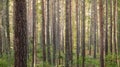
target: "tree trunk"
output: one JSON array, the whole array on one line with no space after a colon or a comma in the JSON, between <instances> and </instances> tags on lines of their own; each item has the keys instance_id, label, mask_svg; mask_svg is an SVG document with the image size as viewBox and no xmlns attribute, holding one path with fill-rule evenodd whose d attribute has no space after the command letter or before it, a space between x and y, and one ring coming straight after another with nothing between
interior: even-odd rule
<instances>
[{"instance_id":1,"label":"tree trunk","mask_svg":"<svg viewBox=\"0 0 120 67\"><path fill-rule=\"evenodd\" d=\"M69 65L70 61L70 51L71 53L70 48L70 30L71 16L71 0L66 0L66 24L65 37L65 67L70 67L70 63Z\"/></svg>"},{"instance_id":2,"label":"tree trunk","mask_svg":"<svg viewBox=\"0 0 120 67\"><path fill-rule=\"evenodd\" d=\"M93 31L94 29L93 34L93 39L94 51L94 58L96 58L96 44L97 46L96 41L96 31L97 19L98 19L97 14L97 1L95 0L92 1L93 6L93 10L94 14L93 12L93 19L94 17L93 21L94 19L93 24L94 22L93 27Z\"/></svg>"},{"instance_id":3,"label":"tree trunk","mask_svg":"<svg viewBox=\"0 0 120 67\"><path fill-rule=\"evenodd\" d=\"M15 60L14 64L15 66L13 67L27 67L27 25L26 10L26 0L14 0L14 44L15 56Z\"/></svg>"},{"instance_id":4,"label":"tree trunk","mask_svg":"<svg viewBox=\"0 0 120 67\"><path fill-rule=\"evenodd\" d=\"M112 45L112 3L113 5L112 0L110 0L110 42L109 40L110 44L110 51L111 55L113 50L112 49L113 46Z\"/></svg>"},{"instance_id":5,"label":"tree trunk","mask_svg":"<svg viewBox=\"0 0 120 67\"><path fill-rule=\"evenodd\" d=\"M0 58L2 55L2 37L1 33L0 34ZM1 24L0 22L0 32L1 32ZM1 22L1 18L0 21Z\"/></svg>"},{"instance_id":6,"label":"tree trunk","mask_svg":"<svg viewBox=\"0 0 120 67\"><path fill-rule=\"evenodd\" d=\"M60 55L60 47L61 43L60 45L61 41L60 36L61 38L60 33L61 33L60 28L60 0L58 0L57 3L57 41L58 47L57 45L58 49L58 64L60 64L60 57L59 59Z\"/></svg>"},{"instance_id":7,"label":"tree trunk","mask_svg":"<svg viewBox=\"0 0 120 67\"><path fill-rule=\"evenodd\" d=\"M78 46L76 46L77 50L76 48L77 58L77 67L81 66L79 64L79 58L80 54L79 56L80 52L80 6L79 8L80 4L80 1L78 0L76 0L76 17L77 29L77 41L76 45Z\"/></svg>"},{"instance_id":8,"label":"tree trunk","mask_svg":"<svg viewBox=\"0 0 120 67\"><path fill-rule=\"evenodd\" d=\"M9 0L6 0L5 3L4 7L5 5L5 17L4 15L5 23L4 21L5 25L5 28L6 26L5 30L6 36L5 34L6 39L5 37L6 41L6 53L9 54L10 54L10 35L9 24L10 26L9 21Z\"/></svg>"},{"instance_id":9,"label":"tree trunk","mask_svg":"<svg viewBox=\"0 0 120 67\"><path fill-rule=\"evenodd\" d=\"M3 4L2 6L3 2L2 0L0 2L0 33L1 31L0 36L0 56L2 56L2 33L1 35L2 31L2 23L1 25L2 21L2 18L1 20L2 16L2 8Z\"/></svg>"},{"instance_id":10,"label":"tree trunk","mask_svg":"<svg viewBox=\"0 0 120 67\"><path fill-rule=\"evenodd\" d=\"M82 67L85 67L85 1L87 0L83 0L82 3L82 34L81 39L82 37L81 41L82 49Z\"/></svg>"},{"instance_id":11,"label":"tree trunk","mask_svg":"<svg viewBox=\"0 0 120 67\"><path fill-rule=\"evenodd\" d=\"M113 11L114 9L113 13L114 19L113 17L114 27L114 36L113 34L114 38L114 48L115 56L117 54L116 41L116 7L117 9L116 4L117 3L116 0L113 1L114 5L113 3L114 7Z\"/></svg>"},{"instance_id":12,"label":"tree trunk","mask_svg":"<svg viewBox=\"0 0 120 67\"><path fill-rule=\"evenodd\" d=\"M7 11L6 9L7 19L6 17L7 23L6 22L7 31L7 40L8 44L7 42L8 46L8 53L10 53L10 29L9 16L9 0L7 0L6 5L7 9L6 7Z\"/></svg>"},{"instance_id":13,"label":"tree trunk","mask_svg":"<svg viewBox=\"0 0 120 67\"><path fill-rule=\"evenodd\" d=\"M117 45L118 49L117 47L118 51L118 55L120 56L120 20L118 18L120 18L120 10L118 10L119 7L120 9L120 3L119 5L118 0L117 1L117 8L118 6L117 10L117 17L118 15L117 19L117 43L118 47ZM120 60L118 60L118 64L119 66L117 67L120 67Z\"/></svg>"},{"instance_id":14,"label":"tree trunk","mask_svg":"<svg viewBox=\"0 0 120 67\"><path fill-rule=\"evenodd\" d=\"M53 64L55 67L56 63L56 58L57 54L56 51L57 53L56 46L57 46L56 39L56 23L57 25L56 18L56 6L57 0L53 0Z\"/></svg>"},{"instance_id":15,"label":"tree trunk","mask_svg":"<svg viewBox=\"0 0 120 67\"><path fill-rule=\"evenodd\" d=\"M69 31L70 39L69 43L70 41L70 47L69 45L70 51L69 50L70 54L69 56L71 56L69 58L71 63L71 67L72 67L73 59L73 51L72 47L73 49L73 44L72 39L73 41L72 34L72 0L70 0L70 29L69 27L70 33Z\"/></svg>"},{"instance_id":16,"label":"tree trunk","mask_svg":"<svg viewBox=\"0 0 120 67\"><path fill-rule=\"evenodd\" d=\"M44 6L45 2L46 1L42 0L42 39L43 51L43 66L45 61L46 63L46 50L45 37L45 11L44 9L45 7L44 8L45 4Z\"/></svg>"},{"instance_id":17,"label":"tree trunk","mask_svg":"<svg viewBox=\"0 0 120 67\"><path fill-rule=\"evenodd\" d=\"M6 54L8 54L8 49L7 38L6 33L7 35L7 26L6 28L7 24L6 26L8 20L7 13L7 4L6 6L7 0L3 0L3 4L2 9L3 7L2 14L2 38L3 48L3 52Z\"/></svg>"},{"instance_id":18,"label":"tree trunk","mask_svg":"<svg viewBox=\"0 0 120 67\"><path fill-rule=\"evenodd\" d=\"M103 26L104 22L103 13L103 0L99 0L99 16L100 28L100 67L104 67L104 52L103 39L104 39L103 36Z\"/></svg>"},{"instance_id":19,"label":"tree trunk","mask_svg":"<svg viewBox=\"0 0 120 67\"><path fill-rule=\"evenodd\" d=\"M32 4L33 10L32 8L33 12L32 10L33 14L33 48L32 61L32 67L36 67L36 46L37 48L36 43L37 45L36 37L37 33L36 35L36 0L33 0Z\"/></svg>"},{"instance_id":20,"label":"tree trunk","mask_svg":"<svg viewBox=\"0 0 120 67\"><path fill-rule=\"evenodd\" d=\"M116 61L115 61L117 65L117 51L116 38L116 16L117 18L116 13L117 4L116 6L117 3L117 0L114 0L113 3L114 6L113 11L113 15L114 19L113 17L114 27L114 32L113 30L114 34L113 32L114 40L113 39L114 44L114 52L116 56L115 55Z\"/></svg>"},{"instance_id":21,"label":"tree trunk","mask_svg":"<svg viewBox=\"0 0 120 67\"><path fill-rule=\"evenodd\" d=\"M106 0L106 20L105 33L105 55L108 55L108 0Z\"/></svg>"},{"instance_id":22,"label":"tree trunk","mask_svg":"<svg viewBox=\"0 0 120 67\"><path fill-rule=\"evenodd\" d=\"M93 24L92 20L94 19L91 19L90 26L90 33L89 46L89 55L91 55L92 50L91 46L92 48L93 42L93 33L92 35L93 31ZM92 10L90 11L92 12ZM92 14L93 13L91 13L91 14ZM92 17L92 16L91 15L91 17Z\"/></svg>"},{"instance_id":23,"label":"tree trunk","mask_svg":"<svg viewBox=\"0 0 120 67\"><path fill-rule=\"evenodd\" d=\"M93 36L94 32L93 33L94 29L94 2L93 4L94 0L92 0L91 3L91 15L90 28L90 37L89 41L90 39L89 50L89 55L91 55L92 51L93 40L95 40L93 38L94 34Z\"/></svg>"},{"instance_id":24,"label":"tree trunk","mask_svg":"<svg viewBox=\"0 0 120 67\"><path fill-rule=\"evenodd\" d=\"M2 55L2 37L1 33L0 33L0 58ZM1 32L1 28L0 26L0 32Z\"/></svg>"},{"instance_id":25,"label":"tree trunk","mask_svg":"<svg viewBox=\"0 0 120 67\"><path fill-rule=\"evenodd\" d=\"M50 25L49 27L50 23L49 16L49 8L50 4L49 6L49 0L47 0L47 49L48 57L47 55L48 59L48 63L52 64L51 63L51 59L50 46L50 36L49 29Z\"/></svg>"}]
</instances>

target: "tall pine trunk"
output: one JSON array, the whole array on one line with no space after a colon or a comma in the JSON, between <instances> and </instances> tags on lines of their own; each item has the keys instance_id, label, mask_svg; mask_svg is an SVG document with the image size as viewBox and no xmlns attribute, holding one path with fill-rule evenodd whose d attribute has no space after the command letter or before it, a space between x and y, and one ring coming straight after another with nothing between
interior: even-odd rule
<instances>
[{"instance_id":1,"label":"tall pine trunk","mask_svg":"<svg viewBox=\"0 0 120 67\"><path fill-rule=\"evenodd\" d=\"M117 65L117 50L116 37L116 20L117 16L116 15L116 10L117 6L116 3L117 5L117 0L114 0L113 3L113 15L114 19L113 17L114 27L113 36L114 48L114 52L116 56L115 55L116 60L115 61Z\"/></svg>"},{"instance_id":2,"label":"tall pine trunk","mask_svg":"<svg viewBox=\"0 0 120 67\"><path fill-rule=\"evenodd\" d=\"M60 0L58 0L57 3L57 26L56 24L57 28L57 41L58 47L57 45L58 53L58 66L60 63L60 44L61 46L60 41L61 43L60 35L61 31L60 30Z\"/></svg>"},{"instance_id":3,"label":"tall pine trunk","mask_svg":"<svg viewBox=\"0 0 120 67\"><path fill-rule=\"evenodd\" d=\"M44 67L44 62L46 62L46 50L45 37L45 8L44 10L45 6L45 2L46 1L42 0L42 40L43 52L43 65Z\"/></svg>"},{"instance_id":4,"label":"tall pine trunk","mask_svg":"<svg viewBox=\"0 0 120 67\"><path fill-rule=\"evenodd\" d=\"M69 65L70 61L70 55L71 57L70 52L71 52L70 47L70 30L71 16L71 0L66 0L66 23L65 36L65 67L70 67L70 63Z\"/></svg>"},{"instance_id":5,"label":"tall pine trunk","mask_svg":"<svg viewBox=\"0 0 120 67\"><path fill-rule=\"evenodd\" d=\"M92 1L93 13L94 11L93 16L93 39L94 51L94 58L96 58L96 44L97 46L96 41L96 31L97 19L98 19L97 14L97 1L95 0Z\"/></svg>"},{"instance_id":6,"label":"tall pine trunk","mask_svg":"<svg viewBox=\"0 0 120 67\"><path fill-rule=\"evenodd\" d=\"M113 0L110 0L110 41L109 39L110 45L110 51L111 55L113 51L112 49L113 45L112 47L112 18L113 20L112 16L113 12L112 14L112 6L113 2L112 4Z\"/></svg>"},{"instance_id":7,"label":"tall pine trunk","mask_svg":"<svg viewBox=\"0 0 120 67\"><path fill-rule=\"evenodd\" d=\"M0 58L2 55L2 37L1 33L0 34ZM0 32L1 32L1 24L0 22ZM1 18L0 21L1 22Z\"/></svg>"},{"instance_id":8,"label":"tall pine trunk","mask_svg":"<svg viewBox=\"0 0 120 67\"><path fill-rule=\"evenodd\" d=\"M70 33L69 31L70 39L69 43L70 41L69 45L70 43L69 49L70 47L70 52L69 50L70 54L70 57L69 57L71 65L72 67L73 59L73 43L72 39L73 41L72 32L72 0L70 0L70 29L69 27Z\"/></svg>"},{"instance_id":9,"label":"tall pine trunk","mask_svg":"<svg viewBox=\"0 0 120 67\"><path fill-rule=\"evenodd\" d=\"M1 35L2 31L2 23L1 25L2 21L2 18L1 20L2 16L2 7L3 1L1 0L0 3L0 33L1 31L0 36L0 56L2 56L2 33Z\"/></svg>"},{"instance_id":10,"label":"tall pine trunk","mask_svg":"<svg viewBox=\"0 0 120 67\"><path fill-rule=\"evenodd\" d=\"M76 46L77 44L76 48L78 49L76 49L77 57L77 67L81 66L79 64L79 58L80 54L79 56L80 52L80 6L79 8L80 4L80 1L78 0L76 0L76 20L77 26L76 24L77 28L77 36L76 40L77 38L76 42L77 40Z\"/></svg>"},{"instance_id":11,"label":"tall pine trunk","mask_svg":"<svg viewBox=\"0 0 120 67\"><path fill-rule=\"evenodd\" d=\"M53 0L53 21L52 19L53 25L53 64L55 67L56 64L56 60L57 52L56 45L57 47L56 36L56 23L57 25L56 18L56 6L57 0Z\"/></svg>"},{"instance_id":12,"label":"tall pine trunk","mask_svg":"<svg viewBox=\"0 0 120 67\"><path fill-rule=\"evenodd\" d=\"M106 0L106 20L105 33L105 55L108 55L108 0Z\"/></svg>"},{"instance_id":13,"label":"tall pine trunk","mask_svg":"<svg viewBox=\"0 0 120 67\"><path fill-rule=\"evenodd\" d=\"M118 2L118 0L117 1L117 8L118 6L117 10L117 17L118 15L117 20L117 45L118 49L117 47L118 51L118 55L120 55L120 20L118 19L120 16L120 10L118 10L119 7L120 9L120 6ZM120 59L118 62L119 66L117 67L120 67Z\"/></svg>"},{"instance_id":14,"label":"tall pine trunk","mask_svg":"<svg viewBox=\"0 0 120 67\"><path fill-rule=\"evenodd\" d=\"M14 0L14 43L15 57L14 67L27 67L27 25L26 10L26 0Z\"/></svg>"},{"instance_id":15,"label":"tall pine trunk","mask_svg":"<svg viewBox=\"0 0 120 67\"><path fill-rule=\"evenodd\" d=\"M103 13L103 0L99 0L99 17L100 29L100 67L104 67L104 51L103 38L104 40L103 35L103 26L104 22Z\"/></svg>"},{"instance_id":16,"label":"tall pine trunk","mask_svg":"<svg viewBox=\"0 0 120 67\"><path fill-rule=\"evenodd\" d=\"M33 0L32 3L33 10L32 8L33 12L32 10L33 14L32 13L33 17L33 50L32 54L33 52L32 57L32 67L36 67L36 49L37 45L36 47L37 42L36 35L37 35L36 32L36 22L37 24L36 19L36 0Z\"/></svg>"},{"instance_id":17,"label":"tall pine trunk","mask_svg":"<svg viewBox=\"0 0 120 67\"><path fill-rule=\"evenodd\" d=\"M116 7L117 9L116 2L117 4L116 0L114 0L113 2L114 8L113 9L113 13L114 19L113 17L114 27L114 33L113 34L114 38L113 42L114 40L114 48L115 56L117 54L117 50L116 43L116 17L117 19L116 12Z\"/></svg>"},{"instance_id":18,"label":"tall pine trunk","mask_svg":"<svg viewBox=\"0 0 120 67\"><path fill-rule=\"evenodd\" d=\"M81 41L82 49L82 67L85 67L85 1L87 0L83 0L82 3L82 34L81 39L82 37Z\"/></svg>"},{"instance_id":19,"label":"tall pine trunk","mask_svg":"<svg viewBox=\"0 0 120 67\"><path fill-rule=\"evenodd\" d=\"M51 58L50 45L50 33L49 29L50 25L49 15L50 9L49 11L50 7L49 9L50 4L49 6L49 0L47 0L47 50L48 56L47 54L48 62L49 63L51 64Z\"/></svg>"},{"instance_id":20,"label":"tall pine trunk","mask_svg":"<svg viewBox=\"0 0 120 67\"><path fill-rule=\"evenodd\" d=\"M10 54L10 33L9 26L10 28L9 19L9 0L6 0L6 13L5 11L6 15L6 32L7 36L6 37L7 41L6 39L7 43L6 46L7 44L6 51L7 49L7 54Z\"/></svg>"}]
</instances>

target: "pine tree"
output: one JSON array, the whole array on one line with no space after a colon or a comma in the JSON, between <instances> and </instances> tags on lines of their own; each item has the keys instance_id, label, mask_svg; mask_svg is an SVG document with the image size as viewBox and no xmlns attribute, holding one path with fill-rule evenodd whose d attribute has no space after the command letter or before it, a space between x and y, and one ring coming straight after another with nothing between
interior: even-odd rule
<instances>
[{"instance_id":1,"label":"pine tree","mask_svg":"<svg viewBox=\"0 0 120 67\"><path fill-rule=\"evenodd\" d=\"M113 32L114 40L114 48L115 56L117 54L117 50L116 43L116 21L117 15L116 17L116 12L117 4L116 6L117 0L114 0L113 3L114 6L113 11L113 15L114 19L113 17L114 27L114 34Z\"/></svg>"},{"instance_id":2,"label":"pine tree","mask_svg":"<svg viewBox=\"0 0 120 67\"><path fill-rule=\"evenodd\" d=\"M79 58L80 54L79 56L80 52L80 6L79 8L80 4L80 1L78 0L76 0L76 18L77 26L76 24L77 28L77 41L76 46L77 44L76 48L77 47L76 51L77 55L77 67L79 67Z\"/></svg>"},{"instance_id":3,"label":"pine tree","mask_svg":"<svg viewBox=\"0 0 120 67\"><path fill-rule=\"evenodd\" d=\"M57 24L56 17L57 17L56 14L57 10L56 9L57 4L56 6L57 0L53 0L53 20L52 18L53 26L53 65L55 66L56 65L56 61L57 49L56 50L57 44L57 43L56 39L57 41L56 36L56 30L57 32L56 27L57 29L56 24Z\"/></svg>"},{"instance_id":4,"label":"pine tree","mask_svg":"<svg viewBox=\"0 0 120 67\"><path fill-rule=\"evenodd\" d=\"M106 26L105 31L106 29L105 34L105 55L108 55L108 0L106 0L106 24L105 28Z\"/></svg>"},{"instance_id":5,"label":"pine tree","mask_svg":"<svg viewBox=\"0 0 120 67\"><path fill-rule=\"evenodd\" d=\"M33 30L33 46L32 59L32 67L36 67L36 46L37 42L36 37L37 34L36 33L37 29L36 31L36 0L33 0L32 2L33 12L32 10L33 14L32 13L33 17L33 28L32 26Z\"/></svg>"},{"instance_id":6,"label":"pine tree","mask_svg":"<svg viewBox=\"0 0 120 67\"><path fill-rule=\"evenodd\" d=\"M96 44L97 46L96 41L96 28L98 16L97 15L97 2L98 1L94 0L92 2L93 7L92 5L93 9L93 13L94 11L93 16L93 33L94 31L93 36L94 34L93 38L94 50L94 58L96 58Z\"/></svg>"},{"instance_id":7,"label":"pine tree","mask_svg":"<svg viewBox=\"0 0 120 67\"><path fill-rule=\"evenodd\" d=\"M71 17L71 0L66 0L66 23L65 36L65 67L69 67L70 66L69 62L70 64L70 56L71 58L70 51L71 53L70 46L71 46L70 43L71 39L70 41L70 31Z\"/></svg>"},{"instance_id":8,"label":"pine tree","mask_svg":"<svg viewBox=\"0 0 120 67\"><path fill-rule=\"evenodd\" d=\"M47 0L47 32L46 30L47 34L47 49L48 57L47 55L48 61L51 65L51 58L50 45L50 32L49 34L50 30L49 32L50 22L49 17L49 13L50 9L49 11L50 7L49 9L50 4L49 6L49 0Z\"/></svg>"},{"instance_id":9,"label":"pine tree","mask_svg":"<svg viewBox=\"0 0 120 67\"><path fill-rule=\"evenodd\" d=\"M43 51L43 66L45 61L46 63L46 50L45 37L45 9L44 11L45 4L44 6L45 2L46 1L42 0L42 39Z\"/></svg>"},{"instance_id":10,"label":"pine tree","mask_svg":"<svg viewBox=\"0 0 120 67\"><path fill-rule=\"evenodd\" d=\"M81 41L82 49L82 67L85 67L85 1L87 0L83 0L82 3L82 34L81 39L82 37Z\"/></svg>"},{"instance_id":11,"label":"pine tree","mask_svg":"<svg viewBox=\"0 0 120 67\"><path fill-rule=\"evenodd\" d=\"M2 7L3 1L1 0L0 3L0 33L1 31L0 36L0 57L2 54L2 33L1 35L2 31L2 24L1 26L2 18L1 20L2 16Z\"/></svg>"},{"instance_id":12,"label":"pine tree","mask_svg":"<svg viewBox=\"0 0 120 67\"><path fill-rule=\"evenodd\" d=\"M14 43L15 57L14 67L27 67L27 44L28 46L27 41L27 25L26 10L26 0L14 0Z\"/></svg>"},{"instance_id":13,"label":"pine tree","mask_svg":"<svg viewBox=\"0 0 120 67\"><path fill-rule=\"evenodd\" d=\"M99 20L100 26L100 67L104 67L104 52L103 39L104 39L103 36L103 26L104 22L103 13L103 0L99 0L99 16L100 22Z\"/></svg>"},{"instance_id":14,"label":"pine tree","mask_svg":"<svg viewBox=\"0 0 120 67\"><path fill-rule=\"evenodd\" d=\"M112 8L113 0L110 0L110 42L109 40L110 44L110 49L111 55L113 51L112 49L113 45L112 47L112 27L113 29L112 24L112 18L113 20L112 13L113 15Z\"/></svg>"}]
</instances>

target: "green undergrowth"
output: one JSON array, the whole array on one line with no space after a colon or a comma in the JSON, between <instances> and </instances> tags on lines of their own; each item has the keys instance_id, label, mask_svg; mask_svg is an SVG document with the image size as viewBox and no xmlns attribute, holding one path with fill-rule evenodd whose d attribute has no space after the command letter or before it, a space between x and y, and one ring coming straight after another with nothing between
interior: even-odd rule
<instances>
[{"instance_id":1,"label":"green undergrowth","mask_svg":"<svg viewBox=\"0 0 120 67\"><path fill-rule=\"evenodd\" d=\"M14 61L13 54L9 55L3 54L0 58L0 67L14 67L13 64L14 66Z\"/></svg>"},{"instance_id":2,"label":"green undergrowth","mask_svg":"<svg viewBox=\"0 0 120 67\"><path fill-rule=\"evenodd\" d=\"M37 50L37 55L36 59L37 63L36 62L36 67L64 67L65 61L65 54L61 52L61 55L59 56L57 55L56 59L63 59L63 63L59 65L55 66L52 65L54 64L50 64L47 62L43 62L42 59L43 61L42 50ZM8 55L4 54L1 56L0 57L0 67L14 67L14 53L11 53L11 54L8 59ZM96 58L95 58L92 56L87 55L85 58L85 67L100 67L100 59L98 58L100 58L98 54ZM116 59L120 59L120 56L114 55L116 54L110 55L110 54L104 57L106 58L103 60L105 60L104 65L105 63L105 67L118 67L116 61ZM73 53L73 65L72 63L73 67L76 67L76 64L79 63L80 67L82 65L82 61L83 59L80 55L78 62L76 56L76 55L77 54ZM28 67L31 67L32 65L32 51L31 49L28 56L28 60L27 63ZM53 58L52 56L53 56L51 52L51 61ZM56 63L58 64L57 61Z\"/></svg>"}]
</instances>

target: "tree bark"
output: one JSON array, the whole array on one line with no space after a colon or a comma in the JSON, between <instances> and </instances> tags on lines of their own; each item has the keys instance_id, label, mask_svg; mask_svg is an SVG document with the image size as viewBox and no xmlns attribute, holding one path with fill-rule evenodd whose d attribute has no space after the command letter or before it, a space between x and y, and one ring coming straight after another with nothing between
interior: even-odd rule
<instances>
[{"instance_id":1,"label":"tree bark","mask_svg":"<svg viewBox=\"0 0 120 67\"><path fill-rule=\"evenodd\" d=\"M113 45L112 47L112 18L113 20L112 16L113 12L112 14L112 4L113 4L112 0L110 0L110 42L109 40L110 44L110 51L111 55L113 51L112 49Z\"/></svg>"},{"instance_id":2,"label":"tree bark","mask_svg":"<svg viewBox=\"0 0 120 67\"><path fill-rule=\"evenodd\" d=\"M82 49L82 67L85 67L85 1L87 0L83 0L82 3L82 34L81 39L82 37L81 41Z\"/></svg>"},{"instance_id":3,"label":"tree bark","mask_svg":"<svg viewBox=\"0 0 120 67\"><path fill-rule=\"evenodd\" d=\"M57 52L56 47L57 47L56 34L56 23L57 25L56 16L56 6L57 0L53 0L53 63L54 67L56 64L56 60Z\"/></svg>"},{"instance_id":4,"label":"tree bark","mask_svg":"<svg viewBox=\"0 0 120 67\"><path fill-rule=\"evenodd\" d=\"M120 20L118 18L120 18L120 10L118 10L119 7L120 9L120 3L119 5L118 0L117 1L117 8L118 6L117 10L117 45L118 49L117 47L118 51L118 55L120 55ZM118 67L120 67L120 60L118 60Z\"/></svg>"},{"instance_id":5,"label":"tree bark","mask_svg":"<svg viewBox=\"0 0 120 67\"><path fill-rule=\"evenodd\" d=\"M113 34L114 38L114 48L115 56L117 54L117 50L116 43L116 7L117 9L116 2L117 4L116 0L113 1L114 5L113 3L114 7L113 11L114 9L113 13L114 19L113 17L114 27L114 36Z\"/></svg>"},{"instance_id":6,"label":"tree bark","mask_svg":"<svg viewBox=\"0 0 120 67\"><path fill-rule=\"evenodd\" d=\"M9 26L10 28L9 19L9 0L6 0L6 5L5 3L6 7L6 11L5 9L6 13L5 11L6 14L6 18L5 16L6 20L6 33L7 35L6 37L7 41L6 39L7 43L6 45L8 46L6 48L7 54L10 54L10 33Z\"/></svg>"},{"instance_id":7,"label":"tree bark","mask_svg":"<svg viewBox=\"0 0 120 67\"><path fill-rule=\"evenodd\" d=\"M14 0L14 43L15 57L14 67L27 67L27 25L26 10L26 0Z\"/></svg>"},{"instance_id":8,"label":"tree bark","mask_svg":"<svg viewBox=\"0 0 120 67\"><path fill-rule=\"evenodd\" d=\"M2 55L2 37L1 33L0 34L0 58ZM0 32L1 32L1 25L0 23ZM0 21L1 22L1 18Z\"/></svg>"},{"instance_id":9,"label":"tree bark","mask_svg":"<svg viewBox=\"0 0 120 67\"><path fill-rule=\"evenodd\" d=\"M81 66L79 64L79 58L80 54L79 56L80 52L80 6L79 8L80 4L80 1L78 0L76 0L76 20L77 26L76 24L77 28L77 44L76 42L77 48L76 46L77 50L76 48L77 58L77 67Z\"/></svg>"},{"instance_id":10,"label":"tree bark","mask_svg":"<svg viewBox=\"0 0 120 67\"><path fill-rule=\"evenodd\" d=\"M116 38L116 16L117 18L116 13L117 4L116 6L117 3L117 0L114 0L113 3L113 15L114 19L113 17L114 27L114 32L113 30L114 34L113 32L114 40L113 39L114 44L114 50L116 61L115 61L117 65L117 51Z\"/></svg>"},{"instance_id":11,"label":"tree bark","mask_svg":"<svg viewBox=\"0 0 120 67\"><path fill-rule=\"evenodd\" d=\"M105 55L108 55L108 0L106 0L106 22L105 31L106 29L105 34Z\"/></svg>"},{"instance_id":12,"label":"tree bark","mask_svg":"<svg viewBox=\"0 0 120 67\"><path fill-rule=\"evenodd\" d=\"M61 33L60 28L60 0L58 0L57 3L57 41L58 47L57 45L58 49L58 64L60 64L60 50L61 46L60 48L61 43L60 45L61 41L60 36L61 38L60 33Z\"/></svg>"},{"instance_id":13,"label":"tree bark","mask_svg":"<svg viewBox=\"0 0 120 67\"><path fill-rule=\"evenodd\" d=\"M1 35L2 31L2 23L1 25L2 22L2 18L1 20L2 16L2 8L3 4L2 6L3 2L2 0L0 2L0 56L2 56L2 33Z\"/></svg>"},{"instance_id":14,"label":"tree bark","mask_svg":"<svg viewBox=\"0 0 120 67\"><path fill-rule=\"evenodd\" d=\"M103 13L104 8L103 10L103 0L99 0L99 17L100 29L100 67L104 67L104 50L103 41L104 43L103 38L104 40L103 35L103 26L104 22Z\"/></svg>"},{"instance_id":15,"label":"tree bark","mask_svg":"<svg viewBox=\"0 0 120 67\"><path fill-rule=\"evenodd\" d=\"M97 12L97 1L95 0L93 0L92 4L93 2L93 13L94 11L93 15L94 13L93 18L94 18L93 21L94 19L93 24L94 22L93 27L93 31L94 29L93 34L93 39L94 51L94 58L96 58L96 44L97 46L96 41L96 27L98 20L97 22L98 17Z\"/></svg>"},{"instance_id":16,"label":"tree bark","mask_svg":"<svg viewBox=\"0 0 120 67\"><path fill-rule=\"evenodd\" d=\"M47 47L48 57L47 55L48 59L48 63L52 64L51 63L51 59L50 46L50 38L49 27L50 23L49 20L50 22L49 17L49 8L50 4L49 6L49 0L47 0Z\"/></svg>"},{"instance_id":17,"label":"tree bark","mask_svg":"<svg viewBox=\"0 0 120 67\"><path fill-rule=\"evenodd\" d=\"M69 53L70 51L70 58L69 58L71 63L71 67L72 67L73 61L73 44L72 39L73 41L72 32L72 0L70 0L70 29L69 27L70 33L69 32L70 38L70 42L69 40L70 44L70 48L69 46L70 50Z\"/></svg>"},{"instance_id":18,"label":"tree bark","mask_svg":"<svg viewBox=\"0 0 120 67\"><path fill-rule=\"evenodd\" d=\"M32 12L33 18L33 50L32 54L33 52L32 57L32 67L36 67L36 49L37 45L36 47L37 41L36 34L37 36L36 31L36 23L37 25L36 18L36 0L33 0L32 3L33 10L32 8L33 12L32 10L33 14Z\"/></svg>"},{"instance_id":19,"label":"tree bark","mask_svg":"<svg viewBox=\"0 0 120 67\"><path fill-rule=\"evenodd\" d=\"M42 39L43 51L43 66L45 61L46 63L46 50L45 37L45 12L44 8L45 4L44 6L45 3L44 2L46 1L42 0Z\"/></svg>"},{"instance_id":20,"label":"tree bark","mask_svg":"<svg viewBox=\"0 0 120 67\"><path fill-rule=\"evenodd\" d=\"M70 30L71 16L71 0L66 0L66 23L65 36L65 67L70 67L70 63L69 65L70 61L70 51L71 53L70 48Z\"/></svg>"}]
</instances>

